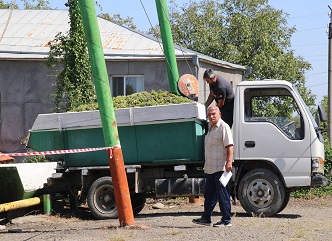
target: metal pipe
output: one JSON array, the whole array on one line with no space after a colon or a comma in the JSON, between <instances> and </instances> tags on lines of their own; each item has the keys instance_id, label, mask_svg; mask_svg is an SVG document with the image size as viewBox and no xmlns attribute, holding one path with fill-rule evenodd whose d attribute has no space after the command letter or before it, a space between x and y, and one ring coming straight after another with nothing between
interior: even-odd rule
<instances>
[{"instance_id":1,"label":"metal pipe","mask_svg":"<svg viewBox=\"0 0 332 241\"><path fill-rule=\"evenodd\" d=\"M328 104L328 129L327 133L330 143L330 147L332 147L332 129L331 131L332 125L332 10L329 5L330 11L331 9L330 15L330 19L328 37Z\"/></svg>"},{"instance_id":2,"label":"metal pipe","mask_svg":"<svg viewBox=\"0 0 332 241\"><path fill-rule=\"evenodd\" d=\"M2 204L0 204L0 213L5 212L22 208L24 208L40 204L40 198L36 197L35 197L33 198L32 198L16 201L11 202Z\"/></svg>"},{"instance_id":3,"label":"metal pipe","mask_svg":"<svg viewBox=\"0 0 332 241\"><path fill-rule=\"evenodd\" d=\"M179 75L178 70L175 53L174 49L174 45L172 37L171 29L168 16L168 8L166 2L166 0L156 0L156 6L157 10L161 36L163 45L164 53L166 61L166 67L167 71L170 90L170 92L174 93L175 94L180 95L179 91L178 90L177 83L179 79Z\"/></svg>"},{"instance_id":4,"label":"metal pipe","mask_svg":"<svg viewBox=\"0 0 332 241\"><path fill-rule=\"evenodd\" d=\"M94 0L79 0L80 11L81 11L84 30L87 41L88 48L91 64L93 77L96 89L96 93L97 97L105 144L109 148L107 151L111 175L114 186L114 191L120 224L121 226L134 225L134 218L132 209L129 189L128 184L120 142L111 93L103 50L99 29L96 12L94 4Z\"/></svg>"},{"instance_id":5,"label":"metal pipe","mask_svg":"<svg viewBox=\"0 0 332 241\"><path fill-rule=\"evenodd\" d=\"M51 205L51 195L49 194L43 194L43 213L49 215L50 215L52 210Z\"/></svg>"}]
</instances>

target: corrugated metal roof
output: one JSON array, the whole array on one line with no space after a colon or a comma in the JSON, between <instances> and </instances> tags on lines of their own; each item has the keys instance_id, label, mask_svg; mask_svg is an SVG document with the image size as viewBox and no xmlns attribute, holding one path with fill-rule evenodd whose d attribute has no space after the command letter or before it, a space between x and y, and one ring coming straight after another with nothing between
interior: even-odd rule
<instances>
[{"instance_id":1,"label":"corrugated metal roof","mask_svg":"<svg viewBox=\"0 0 332 241\"><path fill-rule=\"evenodd\" d=\"M67 10L13 10L10 17L11 9L0 9L0 37L3 36L0 40L0 58L11 59L9 58L20 59L43 58L47 57L49 50L49 42L53 40L59 32L65 33L69 31L69 16ZM105 58L152 58L163 57L162 45L161 41L151 36L140 33L118 25L104 19L98 18L98 23L100 31L101 39L104 50ZM198 53L193 51L175 46L175 53L177 57L190 56L197 56L206 60L236 68L245 69L244 67L215 59Z\"/></svg>"},{"instance_id":2,"label":"corrugated metal roof","mask_svg":"<svg viewBox=\"0 0 332 241\"><path fill-rule=\"evenodd\" d=\"M43 52L47 53L49 50L49 42L53 40L56 34L60 32L65 33L69 30L69 18L67 10L14 10L9 20L10 10L8 9L2 9L0 12L0 33L3 37L0 43L0 51L3 52L10 51L42 53ZM98 23L100 27L101 38L105 53L111 53L121 49L122 54L126 49L128 53L163 54L159 44L159 43L136 32L120 26L100 18L98 18ZM10 21L5 32L4 32L7 21Z\"/></svg>"}]
</instances>

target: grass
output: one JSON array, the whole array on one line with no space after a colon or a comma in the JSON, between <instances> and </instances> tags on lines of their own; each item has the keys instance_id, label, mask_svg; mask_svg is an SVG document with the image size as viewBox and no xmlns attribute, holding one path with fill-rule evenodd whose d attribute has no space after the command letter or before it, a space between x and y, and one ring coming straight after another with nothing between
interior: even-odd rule
<instances>
[{"instance_id":1,"label":"grass","mask_svg":"<svg viewBox=\"0 0 332 241\"><path fill-rule=\"evenodd\" d=\"M316 197L332 196L332 177L330 174L326 174L325 176L328 180L329 181L329 185L324 187L313 188L301 190L296 191L291 193L292 197L298 198L311 199L315 198Z\"/></svg>"}]
</instances>

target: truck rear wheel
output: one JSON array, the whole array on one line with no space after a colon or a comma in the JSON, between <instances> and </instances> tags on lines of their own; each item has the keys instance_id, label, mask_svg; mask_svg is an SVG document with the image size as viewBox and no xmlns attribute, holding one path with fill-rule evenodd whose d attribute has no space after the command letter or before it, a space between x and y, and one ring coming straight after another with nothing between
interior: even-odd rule
<instances>
[{"instance_id":1,"label":"truck rear wheel","mask_svg":"<svg viewBox=\"0 0 332 241\"><path fill-rule=\"evenodd\" d=\"M112 181L112 177L101 177L93 182L88 192L87 197L87 201L89 209L92 215L97 219L103 219L118 218L118 213L116 203Z\"/></svg>"},{"instance_id":2,"label":"truck rear wheel","mask_svg":"<svg viewBox=\"0 0 332 241\"><path fill-rule=\"evenodd\" d=\"M133 212L134 216L135 215L142 211L144 207L146 202L146 198L141 196L137 194L133 194L135 195L131 195L131 200Z\"/></svg>"},{"instance_id":3,"label":"truck rear wheel","mask_svg":"<svg viewBox=\"0 0 332 241\"><path fill-rule=\"evenodd\" d=\"M238 197L241 204L245 211L251 214L267 216L272 216L276 214L282 210L288 203L283 201L285 201L285 190L283 185L278 177L272 172L268 170L264 169L255 169L250 171L244 175L240 182L238 192Z\"/></svg>"}]
</instances>

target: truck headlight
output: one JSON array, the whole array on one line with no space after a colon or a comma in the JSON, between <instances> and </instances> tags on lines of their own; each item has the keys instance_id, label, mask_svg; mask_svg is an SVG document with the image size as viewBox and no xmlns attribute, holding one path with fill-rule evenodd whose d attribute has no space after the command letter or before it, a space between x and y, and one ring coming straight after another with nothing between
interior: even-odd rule
<instances>
[{"instance_id":1,"label":"truck headlight","mask_svg":"<svg viewBox=\"0 0 332 241\"><path fill-rule=\"evenodd\" d=\"M324 173L324 160L320 157L315 157L317 158L313 158L312 161L312 172L315 172Z\"/></svg>"}]
</instances>

